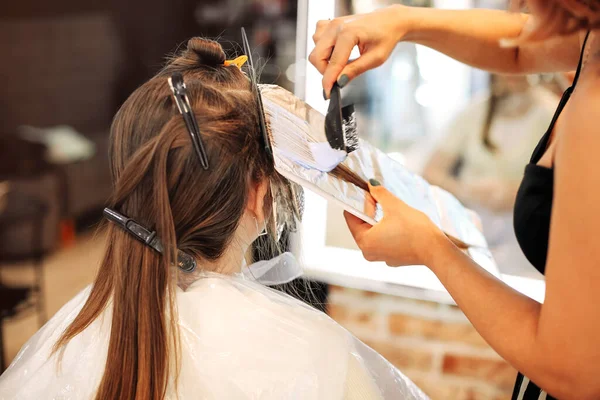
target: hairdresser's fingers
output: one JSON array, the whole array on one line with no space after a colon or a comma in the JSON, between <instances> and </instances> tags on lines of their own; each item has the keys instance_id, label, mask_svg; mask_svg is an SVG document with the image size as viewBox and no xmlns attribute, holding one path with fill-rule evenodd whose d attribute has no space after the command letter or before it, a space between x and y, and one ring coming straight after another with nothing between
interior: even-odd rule
<instances>
[{"instance_id":1,"label":"hairdresser's fingers","mask_svg":"<svg viewBox=\"0 0 600 400\"><path fill-rule=\"evenodd\" d=\"M317 22L317 24L315 32L312 37L314 43L317 44L317 43L320 39L327 28L331 22L331 20L321 20Z\"/></svg>"},{"instance_id":2,"label":"hairdresser's fingers","mask_svg":"<svg viewBox=\"0 0 600 400\"><path fill-rule=\"evenodd\" d=\"M314 48L309 56L309 60L317 69L322 74L325 72L332 54L333 49L336 43L339 23L334 20L324 28L324 31L316 43Z\"/></svg>"},{"instance_id":3,"label":"hairdresser's fingers","mask_svg":"<svg viewBox=\"0 0 600 400\"><path fill-rule=\"evenodd\" d=\"M329 62L323 74L323 88L328 95L333 85L337 80L340 87L344 87L348 82L342 79L338 80L342 71L347 64L353 48L357 45L359 40L358 36L353 30L346 28L342 25L338 31L337 39L329 60Z\"/></svg>"},{"instance_id":4,"label":"hairdresser's fingers","mask_svg":"<svg viewBox=\"0 0 600 400\"><path fill-rule=\"evenodd\" d=\"M372 227L371 225L365 222L359 218L351 214L344 210L344 217L351 233L356 243L360 246L361 243L366 234Z\"/></svg>"},{"instance_id":5,"label":"hairdresser's fingers","mask_svg":"<svg viewBox=\"0 0 600 400\"><path fill-rule=\"evenodd\" d=\"M360 57L345 65L336 78L340 86L344 86L358 76L367 71L380 66L385 62L388 57L383 51L378 48L374 48L363 53Z\"/></svg>"},{"instance_id":6,"label":"hairdresser's fingers","mask_svg":"<svg viewBox=\"0 0 600 400\"><path fill-rule=\"evenodd\" d=\"M380 185L377 181L371 180L369 184L370 193L373 197L381 206L385 215L387 211L395 211L402 207L407 205L403 201L390 192L384 187ZM374 187L373 183L377 184Z\"/></svg>"},{"instance_id":7,"label":"hairdresser's fingers","mask_svg":"<svg viewBox=\"0 0 600 400\"><path fill-rule=\"evenodd\" d=\"M368 216L374 219L376 214L377 203L373 197L368 193L366 193L365 198L364 213Z\"/></svg>"},{"instance_id":8,"label":"hairdresser's fingers","mask_svg":"<svg viewBox=\"0 0 600 400\"><path fill-rule=\"evenodd\" d=\"M333 42L330 38L327 42L325 38L322 38L317 44L310 54L309 57L309 62L322 74L324 73L327 67L330 56L333 49Z\"/></svg>"},{"instance_id":9,"label":"hairdresser's fingers","mask_svg":"<svg viewBox=\"0 0 600 400\"><path fill-rule=\"evenodd\" d=\"M371 233L371 229L376 229L369 224L354 216L347 212L344 212L347 224L356 243L362 252L364 258L368 261L380 261L378 241Z\"/></svg>"}]
</instances>

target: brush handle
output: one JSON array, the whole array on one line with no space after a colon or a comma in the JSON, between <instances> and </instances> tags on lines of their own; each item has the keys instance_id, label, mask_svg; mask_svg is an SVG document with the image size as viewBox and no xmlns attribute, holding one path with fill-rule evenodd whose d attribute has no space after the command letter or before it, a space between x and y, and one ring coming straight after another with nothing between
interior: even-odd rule
<instances>
[{"instance_id":1,"label":"brush handle","mask_svg":"<svg viewBox=\"0 0 600 400\"><path fill-rule=\"evenodd\" d=\"M330 100L327 113L325 119L325 132L328 143L334 149L346 152L346 146L344 134L340 89L336 82L332 88L330 96Z\"/></svg>"}]
</instances>

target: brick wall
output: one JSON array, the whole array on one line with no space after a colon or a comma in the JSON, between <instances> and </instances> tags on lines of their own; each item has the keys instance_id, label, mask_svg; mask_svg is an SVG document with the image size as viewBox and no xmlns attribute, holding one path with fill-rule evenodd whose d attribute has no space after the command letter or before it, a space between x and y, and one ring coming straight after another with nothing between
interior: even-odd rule
<instances>
[{"instance_id":1,"label":"brick wall","mask_svg":"<svg viewBox=\"0 0 600 400\"><path fill-rule=\"evenodd\" d=\"M457 307L435 303L415 300L332 286L328 308L329 315L367 344L379 352L411 379L434 400L491 400L510 399L517 372L498 356L483 340Z\"/></svg>"}]
</instances>

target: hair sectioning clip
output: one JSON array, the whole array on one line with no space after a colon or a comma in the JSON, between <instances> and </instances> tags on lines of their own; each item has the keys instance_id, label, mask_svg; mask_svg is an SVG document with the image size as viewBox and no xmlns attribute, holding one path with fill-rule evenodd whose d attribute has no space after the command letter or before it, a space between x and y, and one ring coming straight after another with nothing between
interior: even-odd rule
<instances>
[{"instance_id":1,"label":"hair sectioning clip","mask_svg":"<svg viewBox=\"0 0 600 400\"><path fill-rule=\"evenodd\" d=\"M105 208L103 214L108 220L117 225L140 241L161 254L163 253L163 248L162 244L156 235L156 231L150 231L145 228L135 221L109 208ZM194 271L197 265L195 259L191 256L177 249L177 266L185 272L190 272Z\"/></svg>"},{"instance_id":2,"label":"hair sectioning clip","mask_svg":"<svg viewBox=\"0 0 600 400\"><path fill-rule=\"evenodd\" d=\"M252 85L252 89L256 96L259 121L259 128L263 137L266 152L271 156L273 155L266 126L265 114L260 91L258 84L250 47L249 44L245 29L242 26L241 30L242 42L244 52L247 57L248 65L248 75Z\"/></svg>"},{"instance_id":3,"label":"hair sectioning clip","mask_svg":"<svg viewBox=\"0 0 600 400\"><path fill-rule=\"evenodd\" d=\"M204 169L208 171L209 165L208 157L200 135L200 130L196 119L193 113L187 94L187 89L181 73L174 73L168 80L171 89L178 108L183 117L191 138L195 150Z\"/></svg>"}]
</instances>

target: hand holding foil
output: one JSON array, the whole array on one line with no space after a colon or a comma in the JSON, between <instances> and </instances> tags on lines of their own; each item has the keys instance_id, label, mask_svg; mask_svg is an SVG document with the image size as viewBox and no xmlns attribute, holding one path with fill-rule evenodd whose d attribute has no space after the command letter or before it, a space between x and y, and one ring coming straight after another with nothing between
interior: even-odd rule
<instances>
[{"instance_id":1,"label":"hand holding foil","mask_svg":"<svg viewBox=\"0 0 600 400\"><path fill-rule=\"evenodd\" d=\"M370 194L383 209L384 216L379 223L373 226L347 212L343 212L348 226L357 244L362 251L365 258L369 261L384 261L388 266L427 265L431 247L439 238L444 238L444 234L432 221L427 215L408 205L382 186L376 181L371 181L370 188Z\"/></svg>"},{"instance_id":2,"label":"hand holding foil","mask_svg":"<svg viewBox=\"0 0 600 400\"><path fill-rule=\"evenodd\" d=\"M491 256L477 216L465 207L447 191L432 185L365 141L359 140L359 147L333 169L316 168L312 165L328 164L314 158L311 150L328 144L324 128L324 116L283 88L271 85L262 85L261 90L271 136L276 170L287 179L310 190L335 203L365 223L352 219L357 225L366 229L389 219L387 213L397 213L399 208L406 207L411 215L416 212L427 217L432 225L445 234L455 245L464 250L489 272L498 273ZM371 196L366 180L372 178L378 180L395 198L384 212L383 205ZM396 265L403 265L407 262L414 262L421 257L409 257L405 260L386 260ZM414 239L408 239L403 243L391 243L390 246L405 246ZM407 232L414 236L422 236L419 230ZM421 244L426 249L432 245L427 241ZM369 258L385 260L372 254Z\"/></svg>"}]
</instances>

